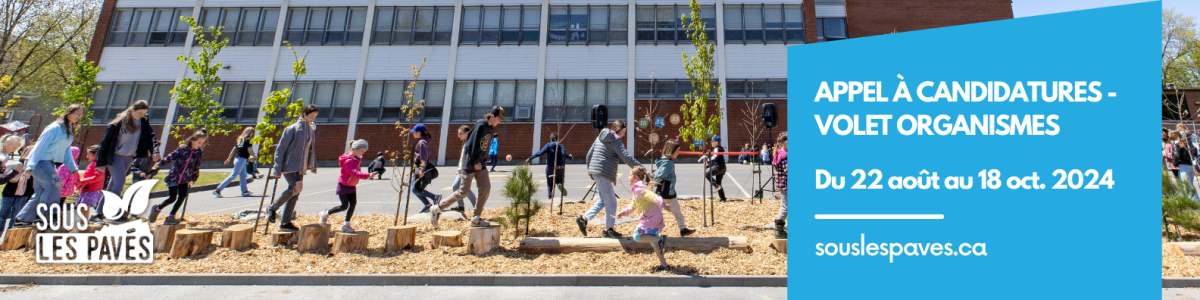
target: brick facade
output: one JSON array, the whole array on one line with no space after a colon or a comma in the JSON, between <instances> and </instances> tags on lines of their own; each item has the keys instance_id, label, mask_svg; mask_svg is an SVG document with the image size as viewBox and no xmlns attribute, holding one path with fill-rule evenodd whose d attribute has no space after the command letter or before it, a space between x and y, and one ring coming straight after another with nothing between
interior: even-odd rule
<instances>
[{"instance_id":1,"label":"brick facade","mask_svg":"<svg viewBox=\"0 0 1200 300\"><path fill-rule=\"evenodd\" d=\"M862 37L892 33L951 26L1007 19L1013 18L1012 5L1011 0L852 0L846 0L846 8L848 32L850 38Z\"/></svg>"}]
</instances>

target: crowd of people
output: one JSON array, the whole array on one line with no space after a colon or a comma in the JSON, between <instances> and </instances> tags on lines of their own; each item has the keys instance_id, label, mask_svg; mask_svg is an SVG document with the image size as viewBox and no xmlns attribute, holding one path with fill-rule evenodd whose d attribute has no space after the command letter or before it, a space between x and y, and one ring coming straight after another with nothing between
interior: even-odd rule
<instances>
[{"instance_id":1,"label":"crowd of people","mask_svg":"<svg viewBox=\"0 0 1200 300\"><path fill-rule=\"evenodd\" d=\"M159 142L147 116L149 105L144 101L136 101L108 124L100 143L87 147L85 159L89 164L82 175L76 162L82 151L75 145L75 130L85 110L81 105L70 105L56 121L44 129L34 144L28 147L23 137L11 134L0 137L0 180L4 185L0 206L0 220L5 222L4 230L16 226L30 226L36 221L38 204L62 203L74 194L93 222L126 222L131 213L126 209L115 215L92 213L103 208L102 190L121 196L127 176L134 182L153 178L163 166L169 166L165 180L168 191L167 199L150 207L149 221L154 224L163 210L170 207L163 224L178 224L185 221L176 216L188 198L190 188L199 179L200 167L210 136L203 128L192 133L164 158L157 153ZM661 252L667 236L663 233L663 210L669 211L677 222L681 238L697 232L687 227L676 194L675 160L679 157L680 143L674 139L667 139L651 173L625 149L622 137L626 135L627 125L620 119L600 131L584 157L589 177L594 180L599 200L575 220L582 235L588 236L587 225L601 210L605 211L604 228L599 235L606 238L624 237L614 229L617 216L638 215L639 221L633 239L651 243L660 261L659 269L669 268ZM456 133L463 144L453 178L453 193L445 198L426 189L439 174L429 152L433 138L423 123L413 126L409 132L414 140L410 190L424 205L423 211L431 214L431 224L436 230L440 215L446 209L465 212L465 200L470 200L473 210L469 223L473 227L489 226L481 217L491 191L490 173L496 170L498 141L496 128L504 121L505 110L497 105L472 126L462 125ZM275 150L270 179L283 179L287 187L267 208L267 224L278 222L279 230L298 230L295 210L308 172L316 174L317 106L303 106L299 118L283 130ZM345 213L341 231L354 232L351 222L357 202L356 187L360 180L381 179L386 170L384 152L378 152L375 159L363 170L363 156L369 149L368 141L360 139L349 142L350 151L338 157L339 171L336 191L340 204L319 213L319 223L326 226L331 215ZM245 128L239 136L223 164L233 164L233 172L212 192L217 198L236 178L243 197L255 197L247 187L248 179L261 177L254 163L254 128ZM547 194L552 200L556 191L565 197L568 190L564 187L566 159L574 159L554 132L549 143L524 161L544 157ZM770 152L764 144L761 156L754 158L740 157L738 162L755 161L769 163L774 167L779 192L774 195L783 200L775 223L778 236L786 237L786 132L777 138L778 148ZM720 136L709 137L711 146L699 160L705 163L705 176L723 202L727 200L721 182L728 168ZM1164 161L1183 178L1192 175L1190 157L1178 132L1164 132ZM618 211L615 186L619 164L631 167L629 179L633 200L629 206ZM1168 148L1168 137L1176 143Z\"/></svg>"}]
</instances>

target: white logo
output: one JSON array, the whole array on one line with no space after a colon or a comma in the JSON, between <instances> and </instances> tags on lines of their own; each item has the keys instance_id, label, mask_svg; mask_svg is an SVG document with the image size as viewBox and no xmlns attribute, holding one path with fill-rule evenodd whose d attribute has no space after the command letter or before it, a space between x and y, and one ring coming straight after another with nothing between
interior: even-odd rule
<instances>
[{"instance_id":1,"label":"white logo","mask_svg":"<svg viewBox=\"0 0 1200 300\"><path fill-rule=\"evenodd\" d=\"M107 224L94 233L44 233L36 235L36 262L41 263L150 263L153 259L153 236L148 223L141 219L121 224ZM131 211L131 215L144 213L148 207L150 191L158 180L144 180L128 186L122 198L108 191L101 191L104 198L104 204L99 213L109 220L115 220ZM61 207L57 204L38 204L38 214L42 221L38 225L38 230L83 230L88 228L88 219L83 217L84 207L71 204ZM48 212L48 216L42 215L43 211Z\"/></svg>"}]
</instances>

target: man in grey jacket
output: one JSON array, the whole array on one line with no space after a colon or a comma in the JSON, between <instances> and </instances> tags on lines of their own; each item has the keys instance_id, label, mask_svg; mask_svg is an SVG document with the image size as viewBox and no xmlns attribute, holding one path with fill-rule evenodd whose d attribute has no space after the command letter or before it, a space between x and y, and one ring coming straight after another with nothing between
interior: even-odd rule
<instances>
[{"instance_id":1,"label":"man in grey jacket","mask_svg":"<svg viewBox=\"0 0 1200 300\"><path fill-rule=\"evenodd\" d=\"M622 236L613 229L615 225L615 216L617 212L617 201L613 187L617 178L618 164L622 161L631 167L642 166L624 147L620 137L625 134L626 124L621 120L615 120L609 130L603 128L587 153L585 160L588 164L588 173L595 181L600 200L583 215L575 218L582 235L587 236L586 228L588 221L596 215L603 208L606 213L606 230L601 233L604 238L621 238Z\"/></svg>"},{"instance_id":2,"label":"man in grey jacket","mask_svg":"<svg viewBox=\"0 0 1200 300\"><path fill-rule=\"evenodd\" d=\"M279 230L299 230L292 222L295 217L295 206L303 187L303 178L307 171L311 170L314 174L317 173L315 157L315 126L313 122L319 113L316 105L306 105L302 110L299 120L284 129L275 153L274 172L273 178L277 179L281 177L288 183L288 187L280 197L270 204L268 215L268 223L274 222L279 208L284 205L283 218Z\"/></svg>"}]
</instances>

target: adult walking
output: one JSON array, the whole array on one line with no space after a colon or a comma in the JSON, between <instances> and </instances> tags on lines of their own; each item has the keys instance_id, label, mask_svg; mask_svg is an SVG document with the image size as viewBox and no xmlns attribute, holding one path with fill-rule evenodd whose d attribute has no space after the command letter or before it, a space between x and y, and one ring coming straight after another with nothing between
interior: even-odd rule
<instances>
[{"instance_id":1,"label":"adult walking","mask_svg":"<svg viewBox=\"0 0 1200 300\"><path fill-rule=\"evenodd\" d=\"M603 208L606 214L605 225L606 229L602 232L602 236L608 238L619 238L623 236L614 230L615 222L615 217L617 213L617 199L613 188L617 178L618 162L622 161L630 167L642 166L625 148L620 136L625 135L626 125L624 120L615 120L608 129L602 129L588 151L585 159L588 163L588 174L595 182L596 188L600 198L585 214L576 218L576 222L582 234L587 235L586 227L589 220L595 216Z\"/></svg>"},{"instance_id":2,"label":"adult walking","mask_svg":"<svg viewBox=\"0 0 1200 300\"><path fill-rule=\"evenodd\" d=\"M71 104L55 122L45 128L28 155L25 164L25 168L32 171L35 192L32 199L28 201L18 215L18 219L26 225L36 222L39 215L49 215L48 210L38 214L38 204L52 205L59 202L63 181L59 176L54 163L62 163L71 172L78 172L78 167L69 150L74 140L74 130L85 111L83 106L76 104Z\"/></svg>"},{"instance_id":3,"label":"adult walking","mask_svg":"<svg viewBox=\"0 0 1200 300\"><path fill-rule=\"evenodd\" d=\"M221 193L236 177L239 181L239 185L242 197L253 197L252 193L249 191L248 186L246 167L250 157L250 152L253 146L251 142L255 132L254 127L247 127L237 139L237 142L230 152L228 157L224 162L225 165L229 165L231 161L235 164L232 173L213 191L214 197L223 198Z\"/></svg>"},{"instance_id":4,"label":"adult walking","mask_svg":"<svg viewBox=\"0 0 1200 300\"><path fill-rule=\"evenodd\" d=\"M149 104L143 100L138 100L118 115L108 124L102 139L96 161L96 169L102 172L107 171L110 176L106 190L117 195L122 195L126 180L131 170L132 163L135 158L148 158L157 163L161 157L154 151L159 145L147 115ZM103 207L104 201L102 197L98 207ZM118 221L126 220L126 216L121 216Z\"/></svg>"},{"instance_id":5,"label":"adult walking","mask_svg":"<svg viewBox=\"0 0 1200 300\"><path fill-rule=\"evenodd\" d=\"M493 106L490 112L486 114L484 120L478 121L471 130L465 143L464 150L468 159L467 163L461 168L462 180L460 188L450 197L443 197L431 210L431 224L436 230L441 211L454 203L462 200L468 196L472 179L476 182L478 193L477 202L473 211L473 216L470 221L470 227L485 227L491 225L480 218L490 193L490 180L488 171L483 164L487 158L487 150L493 141L494 128L502 122L504 117L504 109L498 106Z\"/></svg>"},{"instance_id":6,"label":"adult walking","mask_svg":"<svg viewBox=\"0 0 1200 300\"><path fill-rule=\"evenodd\" d=\"M299 230L292 222L295 218L295 206L303 187L303 178L310 169L315 175L317 172L315 154L315 132L316 128L314 122L318 114L318 107L310 104L302 108L301 115L297 121L285 128L275 152L274 173L273 178L277 179L281 177L287 182L288 187L279 198L270 204L268 211L268 223L274 222L277 217L277 212L281 206L285 209L279 230Z\"/></svg>"},{"instance_id":7,"label":"adult walking","mask_svg":"<svg viewBox=\"0 0 1200 300\"><path fill-rule=\"evenodd\" d=\"M568 194L563 185L565 174L565 161L569 158L573 159L572 155L565 153L565 147L559 143L559 137L558 133L552 133L550 137L552 142L547 143L543 148L524 161L528 164L531 159L547 155L546 168L545 172L546 174L547 190L549 199L553 199L555 187L559 189L564 197Z\"/></svg>"}]
</instances>

